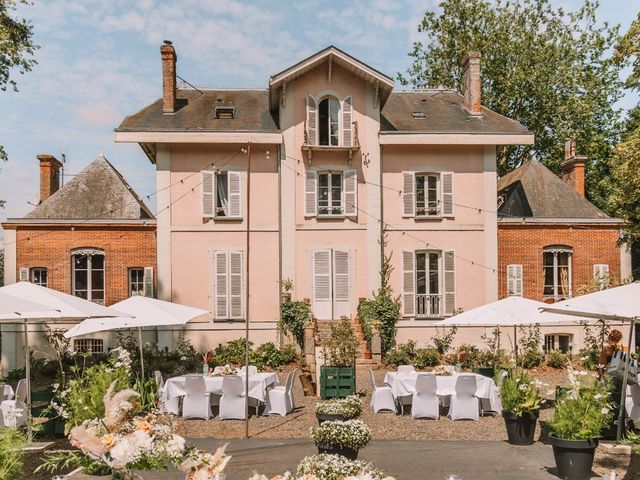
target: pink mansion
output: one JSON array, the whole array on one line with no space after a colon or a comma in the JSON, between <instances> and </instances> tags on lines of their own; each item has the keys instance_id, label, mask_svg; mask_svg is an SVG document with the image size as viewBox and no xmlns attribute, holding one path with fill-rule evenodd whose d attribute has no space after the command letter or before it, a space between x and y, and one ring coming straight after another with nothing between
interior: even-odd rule
<instances>
[{"instance_id":1,"label":"pink mansion","mask_svg":"<svg viewBox=\"0 0 640 480\"><path fill-rule=\"evenodd\" d=\"M498 299L499 284L496 201L496 146L534 143L533 134L520 124L481 106L480 54L472 51L464 60L464 92L433 90L393 91L393 79L332 46L268 78L268 88L247 90L176 88L176 53L169 41L162 48L163 97L125 119L115 132L116 142L138 143L156 169L158 197L157 232L157 297L210 310L210 318L188 325L189 336L196 347L216 344L242 336L248 319L254 343L276 339L283 280L293 281L293 299L308 299L316 319L327 320L356 315L358 301L379 287L382 257L381 239L386 231L386 254L392 253L394 293L401 296L403 306L398 335L399 342L429 334L433 321ZM171 345L175 332L160 333L160 345Z\"/></svg>"}]
</instances>

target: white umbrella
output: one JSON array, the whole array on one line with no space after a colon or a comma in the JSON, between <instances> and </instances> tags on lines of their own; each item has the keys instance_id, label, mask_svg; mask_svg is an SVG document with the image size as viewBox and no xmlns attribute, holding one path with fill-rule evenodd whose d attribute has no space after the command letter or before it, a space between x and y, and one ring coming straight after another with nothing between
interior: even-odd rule
<instances>
[{"instance_id":1,"label":"white umbrella","mask_svg":"<svg viewBox=\"0 0 640 480\"><path fill-rule=\"evenodd\" d=\"M143 379L144 373L142 334L142 327L184 325L189 321L197 317L208 313L208 311L148 297L134 296L112 305L113 308L126 314L131 317L99 318L88 319L74 326L65 333L65 337L70 338L101 331L134 328L138 328L141 367Z\"/></svg>"},{"instance_id":2,"label":"white umbrella","mask_svg":"<svg viewBox=\"0 0 640 480\"><path fill-rule=\"evenodd\" d=\"M60 313L58 311L44 305L23 299L15 296L0 292L0 320L8 320L12 319L17 320L21 320L32 315L38 315L40 316Z\"/></svg>"},{"instance_id":3,"label":"white umbrella","mask_svg":"<svg viewBox=\"0 0 640 480\"><path fill-rule=\"evenodd\" d=\"M517 296L510 296L505 298L470 310L434 323L438 326L459 326L482 327L513 327L514 335L514 352L517 360L516 330L518 326L539 325L565 325L574 323L563 315L543 314L539 310L547 304Z\"/></svg>"},{"instance_id":4,"label":"white umbrella","mask_svg":"<svg viewBox=\"0 0 640 480\"><path fill-rule=\"evenodd\" d=\"M27 383L27 411L28 441L31 442L31 395L30 372L30 351L28 339L28 322L35 321L39 323L46 323L59 320L79 320L94 316L114 316L123 314L111 309L80 298L28 282L20 282L0 288L0 306L3 298L8 302L0 307L0 312L8 310L12 305L17 305L19 300L28 310L24 312L16 311L10 313L0 314L0 322L9 323L15 323L20 320L24 322L25 362L25 375Z\"/></svg>"},{"instance_id":5,"label":"white umbrella","mask_svg":"<svg viewBox=\"0 0 640 480\"><path fill-rule=\"evenodd\" d=\"M546 305L542 306L543 315L554 315L558 314L613 321L630 322L630 329L628 341L628 352L631 352L633 332L635 323L640 320L640 283L635 282L630 284L603 290L555 303L551 306ZM628 362L626 362L624 372L617 430L617 440L620 440L624 418L624 409L628 376Z\"/></svg>"}]
</instances>

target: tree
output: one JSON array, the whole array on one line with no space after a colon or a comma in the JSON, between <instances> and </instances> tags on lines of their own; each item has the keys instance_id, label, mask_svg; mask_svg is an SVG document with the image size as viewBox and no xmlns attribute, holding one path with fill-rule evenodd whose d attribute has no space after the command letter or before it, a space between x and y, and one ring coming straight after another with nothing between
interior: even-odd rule
<instances>
[{"instance_id":1,"label":"tree","mask_svg":"<svg viewBox=\"0 0 640 480\"><path fill-rule=\"evenodd\" d=\"M619 37L617 26L596 26L597 0L587 0L575 13L552 7L549 0L442 0L440 13L427 11L418 29L425 39L415 43L409 55L415 59L405 75L399 74L400 82L420 88L435 88L441 86L461 90L461 60L469 50L479 50L482 54L482 102L484 106L520 122L535 134L535 145L503 147L499 149L498 172L502 175L534 156L557 172L563 156L564 142L570 138L576 139L579 153L590 156L589 186L597 185L597 175L602 174L616 141L616 127L620 114L613 106L620 95L619 63L609 53ZM598 203L602 204L605 193L595 192Z\"/></svg>"},{"instance_id":2,"label":"tree","mask_svg":"<svg viewBox=\"0 0 640 480\"><path fill-rule=\"evenodd\" d=\"M625 83L626 88L640 90L640 11L635 19L632 23L627 33L621 37L615 48L615 56L616 60L631 65L632 71Z\"/></svg>"},{"instance_id":3,"label":"tree","mask_svg":"<svg viewBox=\"0 0 640 480\"><path fill-rule=\"evenodd\" d=\"M26 19L13 17L18 4L29 4L28 0L0 0L0 90L6 91L7 87L17 91L17 84L11 74L17 70L21 75L31 70L33 66L37 63L33 57L35 50L39 47L33 43L32 37L33 33L33 27ZM0 144L0 161L7 161L7 155L4 149ZM0 199L0 207L5 203Z\"/></svg>"}]
</instances>

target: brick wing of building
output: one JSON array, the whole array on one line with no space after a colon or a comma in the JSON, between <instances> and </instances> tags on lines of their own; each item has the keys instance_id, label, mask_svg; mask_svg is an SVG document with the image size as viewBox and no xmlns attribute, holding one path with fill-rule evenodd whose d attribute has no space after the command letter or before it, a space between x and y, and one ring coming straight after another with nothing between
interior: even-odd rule
<instances>
[{"instance_id":1,"label":"brick wing of building","mask_svg":"<svg viewBox=\"0 0 640 480\"><path fill-rule=\"evenodd\" d=\"M133 295L154 295L156 258L156 218L127 183L120 173L101 155L60 188L62 162L50 155L38 155L40 166L40 204L23 218L10 218L3 224L5 247L5 285L20 281L28 281L109 306ZM4 325L2 339L2 369L11 369L21 362L21 334L12 331L12 325ZM101 340L90 348L105 347Z\"/></svg>"}]
</instances>

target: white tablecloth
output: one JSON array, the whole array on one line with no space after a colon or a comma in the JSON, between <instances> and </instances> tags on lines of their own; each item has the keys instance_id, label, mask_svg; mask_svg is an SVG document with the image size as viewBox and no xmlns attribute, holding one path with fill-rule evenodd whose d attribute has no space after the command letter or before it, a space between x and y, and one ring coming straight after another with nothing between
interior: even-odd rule
<instances>
[{"instance_id":1,"label":"white tablecloth","mask_svg":"<svg viewBox=\"0 0 640 480\"><path fill-rule=\"evenodd\" d=\"M387 372L383 381L391 387L394 398L412 395L415 391L415 384L419 372L409 373ZM499 413L502 411L502 407L498 389L493 379L478 374L474 374L477 380L477 386L476 397L488 401L491 410ZM436 375L437 383L437 390L436 392L438 396L447 396L455 393L455 386L457 375L455 374L450 376L444 376Z\"/></svg>"},{"instance_id":2,"label":"white tablecloth","mask_svg":"<svg viewBox=\"0 0 640 480\"><path fill-rule=\"evenodd\" d=\"M278 377L275 373L261 372L249 377L249 397L254 398L264 403L267 395L267 388L271 386L279 385ZM170 398L186 394L185 388L186 376L178 376L166 380L164 387L165 394ZM223 376L205 376L201 374L196 374L204 377L207 392L219 395L222 395L222 390ZM243 387L244 385L244 376L240 375L243 379Z\"/></svg>"}]
</instances>

